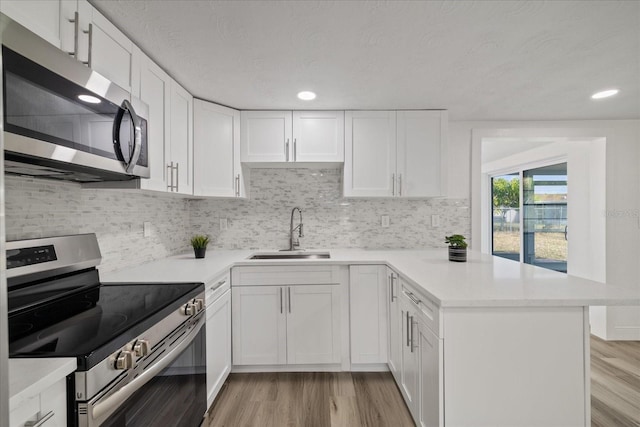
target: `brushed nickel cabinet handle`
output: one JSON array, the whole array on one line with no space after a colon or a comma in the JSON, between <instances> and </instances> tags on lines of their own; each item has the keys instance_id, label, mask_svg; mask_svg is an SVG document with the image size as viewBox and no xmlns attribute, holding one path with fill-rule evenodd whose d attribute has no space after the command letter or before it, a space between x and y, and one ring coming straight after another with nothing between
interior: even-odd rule
<instances>
[{"instance_id":1,"label":"brushed nickel cabinet handle","mask_svg":"<svg viewBox=\"0 0 640 427\"><path fill-rule=\"evenodd\" d=\"M391 294L392 302L396 300L397 299L397 295L394 294L394 289L397 278L393 272L390 277L391 279Z\"/></svg>"},{"instance_id":2,"label":"brushed nickel cabinet handle","mask_svg":"<svg viewBox=\"0 0 640 427\"><path fill-rule=\"evenodd\" d=\"M294 162L297 161L297 140L298 139L294 138L293 143L293 160Z\"/></svg>"},{"instance_id":3,"label":"brushed nickel cabinet handle","mask_svg":"<svg viewBox=\"0 0 640 427\"><path fill-rule=\"evenodd\" d=\"M235 181L236 183L236 197L239 197L240 195L240 177L239 173L236 177Z\"/></svg>"},{"instance_id":4,"label":"brushed nickel cabinet handle","mask_svg":"<svg viewBox=\"0 0 640 427\"><path fill-rule=\"evenodd\" d=\"M396 173L392 174L392 196L395 196L395 174Z\"/></svg>"},{"instance_id":5,"label":"brushed nickel cabinet handle","mask_svg":"<svg viewBox=\"0 0 640 427\"><path fill-rule=\"evenodd\" d=\"M410 345L410 335L409 337L410 321L409 313L407 310L406 315L406 346L409 347Z\"/></svg>"},{"instance_id":6,"label":"brushed nickel cabinet handle","mask_svg":"<svg viewBox=\"0 0 640 427\"><path fill-rule=\"evenodd\" d=\"M169 191L173 191L173 162L170 162L170 164L167 164L167 169L168 173L167 180L167 188Z\"/></svg>"},{"instance_id":7,"label":"brushed nickel cabinet handle","mask_svg":"<svg viewBox=\"0 0 640 427\"><path fill-rule=\"evenodd\" d=\"M77 58L77 54L79 47L79 15L78 11L74 11L74 18L72 19L68 19L69 22L74 24L74 47L72 52L67 52L71 57Z\"/></svg>"},{"instance_id":8,"label":"brushed nickel cabinet handle","mask_svg":"<svg viewBox=\"0 0 640 427\"><path fill-rule=\"evenodd\" d=\"M290 314L292 310L291 303L291 287L288 287L288 306L289 312Z\"/></svg>"},{"instance_id":9,"label":"brushed nickel cabinet handle","mask_svg":"<svg viewBox=\"0 0 640 427\"><path fill-rule=\"evenodd\" d=\"M88 34L88 60L82 62L90 68L92 67L92 54L93 32L93 24L90 23L87 31L83 31L83 33Z\"/></svg>"},{"instance_id":10,"label":"brushed nickel cabinet handle","mask_svg":"<svg viewBox=\"0 0 640 427\"><path fill-rule=\"evenodd\" d=\"M175 189L177 193L179 190L179 164L177 161L176 163L175 169L176 173L176 180Z\"/></svg>"},{"instance_id":11,"label":"brushed nickel cabinet handle","mask_svg":"<svg viewBox=\"0 0 640 427\"><path fill-rule=\"evenodd\" d=\"M283 311L283 291L282 287L279 288L280 294L280 312L282 315Z\"/></svg>"}]
</instances>

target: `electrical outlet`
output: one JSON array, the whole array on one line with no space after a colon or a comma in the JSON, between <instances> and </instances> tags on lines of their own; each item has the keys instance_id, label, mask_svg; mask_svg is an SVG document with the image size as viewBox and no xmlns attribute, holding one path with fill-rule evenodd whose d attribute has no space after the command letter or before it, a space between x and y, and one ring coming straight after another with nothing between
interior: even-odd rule
<instances>
[{"instance_id":1,"label":"electrical outlet","mask_svg":"<svg viewBox=\"0 0 640 427\"><path fill-rule=\"evenodd\" d=\"M440 223L439 219L439 215L434 215L436 214L432 215L431 216L431 226L435 228L435 227L439 227Z\"/></svg>"},{"instance_id":2,"label":"electrical outlet","mask_svg":"<svg viewBox=\"0 0 640 427\"><path fill-rule=\"evenodd\" d=\"M386 228L390 226L390 219L389 215L382 215L381 218L381 227Z\"/></svg>"},{"instance_id":3,"label":"electrical outlet","mask_svg":"<svg viewBox=\"0 0 640 427\"><path fill-rule=\"evenodd\" d=\"M151 222L147 221L143 222L143 237L147 238L152 237L153 233L152 230L152 226Z\"/></svg>"},{"instance_id":4,"label":"electrical outlet","mask_svg":"<svg viewBox=\"0 0 640 427\"><path fill-rule=\"evenodd\" d=\"M227 218L220 218L220 223L219 221L220 226L220 230L223 231L228 229L228 222Z\"/></svg>"}]
</instances>

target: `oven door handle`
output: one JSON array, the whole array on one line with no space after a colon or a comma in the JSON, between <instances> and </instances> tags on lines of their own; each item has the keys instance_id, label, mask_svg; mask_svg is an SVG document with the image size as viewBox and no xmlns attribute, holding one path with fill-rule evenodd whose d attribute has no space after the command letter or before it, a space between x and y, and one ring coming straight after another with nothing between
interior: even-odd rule
<instances>
[{"instance_id":1,"label":"oven door handle","mask_svg":"<svg viewBox=\"0 0 640 427\"><path fill-rule=\"evenodd\" d=\"M94 425L98 425L102 422L110 415L127 399L169 365L189 346L200 331L205 322L205 317L201 315L194 327L184 338L181 342L168 352L165 356L139 375L132 381L121 388L99 403L93 403L91 410L91 417L96 421L100 421Z\"/></svg>"},{"instance_id":2,"label":"oven door handle","mask_svg":"<svg viewBox=\"0 0 640 427\"><path fill-rule=\"evenodd\" d=\"M128 174L133 174L133 171L137 164L141 153L142 143L142 132L141 121L131 103L125 99L123 101L114 121L113 134L113 141L115 148L115 153L119 160L125 163L125 169ZM128 112L131 118L134 129L134 147L129 159L125 160L122 154L122 148L120 140L120 129L125 112Z\"/></svg>"}]
</instances>

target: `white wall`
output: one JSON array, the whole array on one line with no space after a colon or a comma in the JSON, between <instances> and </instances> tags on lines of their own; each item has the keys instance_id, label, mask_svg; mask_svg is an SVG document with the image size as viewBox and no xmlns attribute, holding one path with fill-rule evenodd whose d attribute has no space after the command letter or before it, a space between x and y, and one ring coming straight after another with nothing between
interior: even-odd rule
<instances>
[{"instance_id":1,"label":"white wall","mask_svg":"<svg viewBox=\"0 0 640 427\"><path fill-rule=\"evenodd\" d=\"M471 163L470 172L465 176L463 170L450 181L449 189L454 194L470 194L472 210L472 246L478 249L480 240L480 211L481 157L480 142L483 137L492 136L512 137L525 132L530 136L548 137L555 136L574 138L585 138L602 137L606 139L606 242L606 283L638 286L640 293L640 225L638 215L640 204L640 174L640 121L636 120L602 121L491 122L450 122L450 168L458 161ZM606 307L606 339L640 339L640 307Z\"/></svg>"}]
</instances>

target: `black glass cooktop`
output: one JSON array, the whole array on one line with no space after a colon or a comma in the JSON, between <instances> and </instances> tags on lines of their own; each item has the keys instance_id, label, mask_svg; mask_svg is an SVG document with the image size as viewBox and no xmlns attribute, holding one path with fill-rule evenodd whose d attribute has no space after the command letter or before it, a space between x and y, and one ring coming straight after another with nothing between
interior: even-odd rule
<instances>
[{"instance_id":1,"label":"black glass cooktop","mask_svg":"<svg viewBox=\"0 0 640 427\"><path fill-rule=\"evenodd\" d=\"M10 357L78 357L78 370L87 370L153 325L202 291L205 287L200 283L157 284L119 284L99 284L73 292L54 301L47 301L38 305L26 304L21 308L9 312L9 345ZM24 295L22 300L29 300Z\"/></svg>"}]
</instances>

